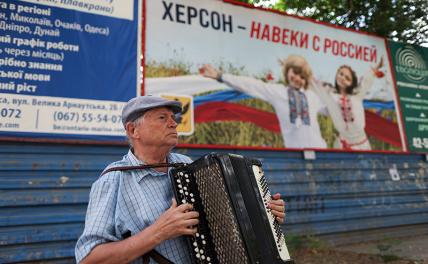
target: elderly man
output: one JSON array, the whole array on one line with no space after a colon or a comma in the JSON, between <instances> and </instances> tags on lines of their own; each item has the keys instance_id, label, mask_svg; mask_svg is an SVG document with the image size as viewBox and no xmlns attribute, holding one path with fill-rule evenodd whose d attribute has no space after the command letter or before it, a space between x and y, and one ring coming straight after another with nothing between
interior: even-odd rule
<instances>
[{"instance_id":1,"label":"elderly man","mask_svg":"<svg viewBox=\"0 0 428 264\"><path fill-rule=\"evenodd\" d=\"M92 186L86 217L85 228L76 245L76 259L78 263L142 263L144 255L154 249L174 263L190 263L189 250L182 235L193 235L197 232L195 227L198 223L198 213L192 210L191 204L184 204L177 206L168 175L168 168L161 167L154 169L133 170L125 171L110 171L101 176ZM121 161L110 164L105 171L112 168L145 164L170 163L192 163L191 159L183 155L171 153L171 149L178 143L177 124L175 115L181 111L181 103L153 96L142 96L131 99L125 106L122 115L122 119L131 148ZM284 219L284 203L276 193L270 207L281 223Z\"/></svg>"}]
</instances>

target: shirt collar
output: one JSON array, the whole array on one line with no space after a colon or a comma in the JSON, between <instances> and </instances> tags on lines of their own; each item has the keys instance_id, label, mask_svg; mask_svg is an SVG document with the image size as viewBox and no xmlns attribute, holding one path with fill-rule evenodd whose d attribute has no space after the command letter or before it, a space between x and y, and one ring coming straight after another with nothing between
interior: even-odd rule
<instances>
[{"instance_id":1,"label":"shirt collar","mask_svg":"<svg viewBox=\"0 0 428 264\"><path fill-rule=\"evenodd\" d=\"M143 170L138 170L136 173L136 178L137 182L140 182L145 176L150 175L157 177L166 175L166 173L160 172L153 169L145 169ZM146 164L145 162L138 159L133 153L131 149L130 149L127 154L128 160L131 166L137 166ZM168 162L175 162L175 160L171 154L170 152L167 157ZM169 172L171 168L168 168L168 174Z\"/></svg>"}]
</instances>

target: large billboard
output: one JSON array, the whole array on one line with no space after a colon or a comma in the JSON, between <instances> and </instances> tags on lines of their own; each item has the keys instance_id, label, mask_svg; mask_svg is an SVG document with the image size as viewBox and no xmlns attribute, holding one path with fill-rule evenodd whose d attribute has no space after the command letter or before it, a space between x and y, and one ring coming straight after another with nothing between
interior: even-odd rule
<instances>
[{"instance_id":1,"label":"large billboard","mask_svg":"<svg viewBox=\"0 0 428 264\"><path fill-rule=\"evenodd\" d=\"M7 0L0 3L0 137L15 137L98 140L122 140L125 134L121 122L121 110L125 102L140 93L141 42L139 25L141 21L141 4L138 0L110 1L88 0Z\"/></svg>"},{"instance_id":2,"label":"large billboard","mask_svg":"<svg viewBox=\"0 0 428 264\"><path fill-rule=\"evenodd\" d=\"M417 152L428 152L428 49L414 45L393 42L389 42L391 53L399 95L409 150Z\"/></svg>"},{"instance_id":3,"label":"large billboard","mask_svg":"<svg viewBox=\"0 0 428 264\"><path fill-rule=\"evenodd\" d=\"M145 0L144 79L144 94L164 94L193 97L194 130L179 138L183 144L278 148L406 151L397 96L385 39L284 14L229 2L202 0Z\"/></svg>"}]
</instances>

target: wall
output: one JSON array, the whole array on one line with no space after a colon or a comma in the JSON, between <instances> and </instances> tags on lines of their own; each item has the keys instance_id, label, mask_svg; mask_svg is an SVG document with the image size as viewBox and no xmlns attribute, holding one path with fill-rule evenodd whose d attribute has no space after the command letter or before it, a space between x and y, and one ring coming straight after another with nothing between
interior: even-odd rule
<instances>
[{"instance_id":1,"label":"wall","mask_svg":"<svg viewBox=\"0 0 428 264\"><path fill-rule=\"evenodd\" d=\"M229 152L261 158L271 189L282 194L287 203L287 214L286 223L283 227L286 234L314 234L329 237L341 237L342 241L349 241L352 233L352 239L369 239L368 234L399 227L401 235L411 234L423 229L427 234L428 216L428 166L425 155L417 154L393 154L317 152L315 160L304 160L302 151L246 151L202 149L179 149L176 151L189 155L194 159L208 152ZM106 164L121 158L128 149L124 146L76 145L37 143L0 142L0 263L43 261L47 263L68 263L74 261L74 245L83 228L83 222L91 184L97 177Z\"/></svg>"}]
</instances>

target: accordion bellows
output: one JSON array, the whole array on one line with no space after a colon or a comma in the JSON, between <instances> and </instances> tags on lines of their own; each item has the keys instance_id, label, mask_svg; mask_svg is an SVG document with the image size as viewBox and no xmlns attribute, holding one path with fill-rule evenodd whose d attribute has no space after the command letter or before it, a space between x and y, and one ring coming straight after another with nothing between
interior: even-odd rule
<instances>
[{"instance_id":1,"label":"accordion bellows","mask_svg":"<svg viewBox=\"0 0 428 264\"><path fill-rule=\"evenodd\" d=\"M178 204L191 203L196 211L200 214L197 234L193 237L186 237L191 249L192 263L218 263L224 264L269 263L291 263L291 261L282 231L279 224L266 206L271 197L262 169L260 161L233 154L219 154L213 153L205 156L188 165L172 170L170 175Z\"/></svg>"}]
</instances>

